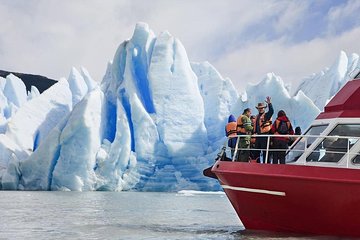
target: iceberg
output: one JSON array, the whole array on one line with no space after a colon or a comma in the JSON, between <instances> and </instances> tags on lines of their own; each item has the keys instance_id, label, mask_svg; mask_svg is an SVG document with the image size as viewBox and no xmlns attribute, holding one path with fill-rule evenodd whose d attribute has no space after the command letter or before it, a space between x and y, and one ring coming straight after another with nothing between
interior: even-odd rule
<instances>
[{"instance_id":1,"label":"iceberg","mask_svg":"<svg viewBox=\"0 0 360 240\"><path fill-rule=\"evenodd\" d=\"M319 73L315 73L303 79L301 83L297 88L296 93L301 91L312 100L317 107L322 111L327 103L347 81L351 79L351 74L354 72L359 72L359 56L356 54L352 54L349 58L345 52L341 51L337 59L330 68L327 68Z\"/></svg>"},{"instance_id":2,"label":"iceberg","mask_svg":"<svg viewBox=\"0 0 360 240\"><path fill-rule=\"evenodd\" d=\"M244 109L248 107L254 109L258 102L264 102L266 96L270 96L274 111L273 120L275 120L279 110L284 110L291 121L294 127L299 126L304 131L320 112L319 108L315 104L311 99L300 90L299 90L295 96L292 96L281 78L273 73L268 73L263 80L256 84L248 84L246 88L246 96L244 96L238 101L236 109ZM253 110L253 114L257 114L257 112ZM300 113L306 113L304 114L298 114Z\"/></svg>"},{"instance_id":3,"label":"iceberg","mask_svg":"<svg viewBox=\"0 0 360 240\"><path fill-rule=\"evenodd\" d=\"M230 79L222 77L220 73L208 62L202 63L192 63L191 66L198 79L198 87L204 103L204 108L205 114L204 119L204 123L207 130L207 137L210 147L218 148L219 144L222 144L223 139L225 122L229 113L233 111L234 104L239 97L239 95Z\"/></svg>"},{"instance_id":4,"label":"iceberg","mask_svg":"<svg viewBox=\"0 0 360 240\"><path fill-rule=\"evenodd\" d=\"M72 68L67 79L62 79L41 94L34 88L28 94L20 81L12 76L0 79L0 104L1 108L0 121L0 175L1 189L22 190L101 191L170 191L177 192L181 190L206 191L217 191L222 190L218 182L202 176L202 170L212 164L219 149L226 140L224 128L229 114L239 115L247 107L254 108L258 102L263 102L266 96L271 96L275 111L285 110L295 126L305 129L320 112L326 103L349 78L349 74L359 67L358 54L347 57L343 51L333 66L319 73L306 77L293 94L281 78L274 73L269 73L258 83L248 83L243 93L238 93L230 79L224 77L208 62L197 63L189 61L185 48L179 40L166 31L156 36L146 23L138 23L131 38L121 43L115 53L113 60L109 62L101 84L94 81L87 70ZM317 91L315 86L324 86L324 92Z\"/></svg>"}]
</instances>

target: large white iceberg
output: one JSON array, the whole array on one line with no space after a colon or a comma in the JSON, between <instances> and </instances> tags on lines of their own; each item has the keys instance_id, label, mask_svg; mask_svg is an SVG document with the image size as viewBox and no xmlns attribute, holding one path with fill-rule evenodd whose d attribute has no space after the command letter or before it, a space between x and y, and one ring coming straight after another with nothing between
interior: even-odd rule
<instances>
[{"instance_id":1,"label":"large white iceberg","mask_svg":"<svg viewBox=\"0 0 360 240\"><path fill-rule=\"evenodd\" d=\"M202 170L213 163L216 153L226 139L224 129L229 114L239 115L246 107L252 108L270 95L276 112L281 109L286 111L294 126L299 126L305 129L319 113L328 99L349 79L348 74L358 67L358 55L354 54L349 58L342 52L339 58L332 67L305 79L293 96L280 77L272 73L267 74L258 84L248 83L245 92L239 94L230 80L225 78L208 62L198 63L191 63L181 42L166 31L156 36L145 23L138 23L135 28L132 38L120 44L113 59L109 64L101 84L95 83L86 69L82 68L80 72L73 67L68 78L60 81L41 94L34 89L28 95L20 82L12 76L0 79L0 106L7 110L1 110L0 158L0 176L2 189L91 191L95 190L118 191L126 190L149 191L176 191L184 189L199 190L220 190L218 182L202 176ZM323 92L313 90L316 84L327 86Z\"/></svg>"},{"instance_id":2,"label":"large white iceberg","mask_svg":"<svg viewBox=\"0 0 360 240\"><path fill-rule=\"evenodd\" d=\"M352 54L349 58L345 52L341 51L338 58L331 67L319 72L320 73L315 73L303 79L302 83L297 87L296 93L301 91L314 102L315 105L322 111L327 102L331 99L342 86L352 77L354 77L354 73L358 73L360 69L359 68L359 56L356 54Z\"/></svg>"}]
</instances>

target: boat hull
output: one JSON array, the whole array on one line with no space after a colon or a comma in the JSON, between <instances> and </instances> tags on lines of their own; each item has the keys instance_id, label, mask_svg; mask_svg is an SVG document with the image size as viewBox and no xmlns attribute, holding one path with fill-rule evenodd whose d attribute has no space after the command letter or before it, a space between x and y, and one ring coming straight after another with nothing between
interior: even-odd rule
<instances>
[{"instance_id":1,"label":"boat hull","mask_svg":"<svg viewBox=\"0 0 360 240\"><path fill-rule=\"evenodd\" d=\"M351 169L306 166L292 165L279 165L217 161L212 168L239 217L246 229L264 230L284 232L291 232L327 235L360 237L360 175L357 170Z\"/></svg>"}]
</instances>

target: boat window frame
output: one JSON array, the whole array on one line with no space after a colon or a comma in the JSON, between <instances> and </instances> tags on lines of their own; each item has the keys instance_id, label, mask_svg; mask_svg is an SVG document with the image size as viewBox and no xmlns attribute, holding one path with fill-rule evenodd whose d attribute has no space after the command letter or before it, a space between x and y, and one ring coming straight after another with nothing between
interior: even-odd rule
<instances>
[{"instance_id":1,"label":"boat window frame","mask_svg":"<svg viewBox=\"0 0 360 240\"><path fill-rule=\"evenodd\" d=\"M338 123L333 126L331 130L327 135L327 136L332 137L334 138L334 142L333 140L330 145L327 142L325 148L324 147L324 142L327 140L332 139L330 138L322 137L321 141L314 147L310 153L306 156L305 161L307 163L315 162L328 163L332 163L336 164L340 163L343 158L349 153L349 155L352 148L352 147L356 145L359 141L359 139L358 139L352 144L348 143L352 136L353 137L358 137L358 135L354 136L348 135L346 137L348 138L340 137L338 136L345 136L345 135L332 134L339 126L350 125L358 125L360 131L360 123L345 123L341 122L343 123ZM337 161L326 161L326 157L329 157L325 155L327 154L331 154L333 156L339 156ZM346 148L341 147L337 141L343 141L341 140L346 140ZM308 159L314 154L319 154L319 158L318 160ZM351 162L355 165L353 162L356 156L353 156ZM322 148L326 152L321 152ZM360 162L356 164L356 166L360 164ZM320 159L324 159L325 156L325 161ZM321 149L320 149L320 145L322 145ZM329 148L334 150L328 150ZM321 157L321 154L325 154L323 155ZM332 159L334 158L329 158Z\"/></svg>"},{"instance_id":2,"label":"boat window frame","mask_svg":"<svg viewBox=\"0 0 360 240\"><path fill-rule=\"evenodd\" d=\"M286 153L286 157L288 157L291 152L292 154L292 151L299 151L300 153L299 155L294 157L294 159L288 160L285 161L288 162L296 162L300 160L304 154L308 155L312 153L310 152L305 151L311 147L311 145L319 138L311 137L308 138L314 138L314 140L309 144L305 147L305 142L303 142L304 144L304 146L299 149L295 149L296 146L304 139L306 135L311 136L311 135L315 135L311 133L311 130L317 127L324 127L321 132L320 132L317 134L316 135L321 135L321 133L325 132L328 127L331 126L329 123L321 123L312 125L309 128L308 127L304 134L301 135L304 137L300 137L297 139L295 141L290 147Z\"/></svg>"}]
</instances>

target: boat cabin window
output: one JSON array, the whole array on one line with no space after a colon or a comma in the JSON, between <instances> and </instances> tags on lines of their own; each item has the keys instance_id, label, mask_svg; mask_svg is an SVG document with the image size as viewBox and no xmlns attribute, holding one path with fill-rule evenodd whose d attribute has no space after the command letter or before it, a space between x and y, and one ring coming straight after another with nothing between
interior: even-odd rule
<instances>
[{"instance_id":1,"label":"boat cabin window","mask_svg":"<svg viewBox=\"0 0 360 240\"><path fill-rule=\"evenodd\" d=\"M308 147L318 138L316 137L302 137L298 139L297 139L287 154L287 161L296 161L304 152L305 148L305 143L307 148ZM305 135L321 135L322 132L327 128L328 124L323 124L325 125L315 125L310 127L304 134Z\"/></svg>"},{"instance_id":2,"label":"boat cabin window","mask_svg":"<svg viewBox=\"0 0 360 240\"><path fill-rule=\"evenodd\" d=\"M359 139L351 138L351 136L360 136L360 124L339 124L330 132L329 136L334 136L332 137L327 137L323 139L323 140L314 150L307 158L306 161L334 162L338 162Z\"/></svg>"}]
</instances>

